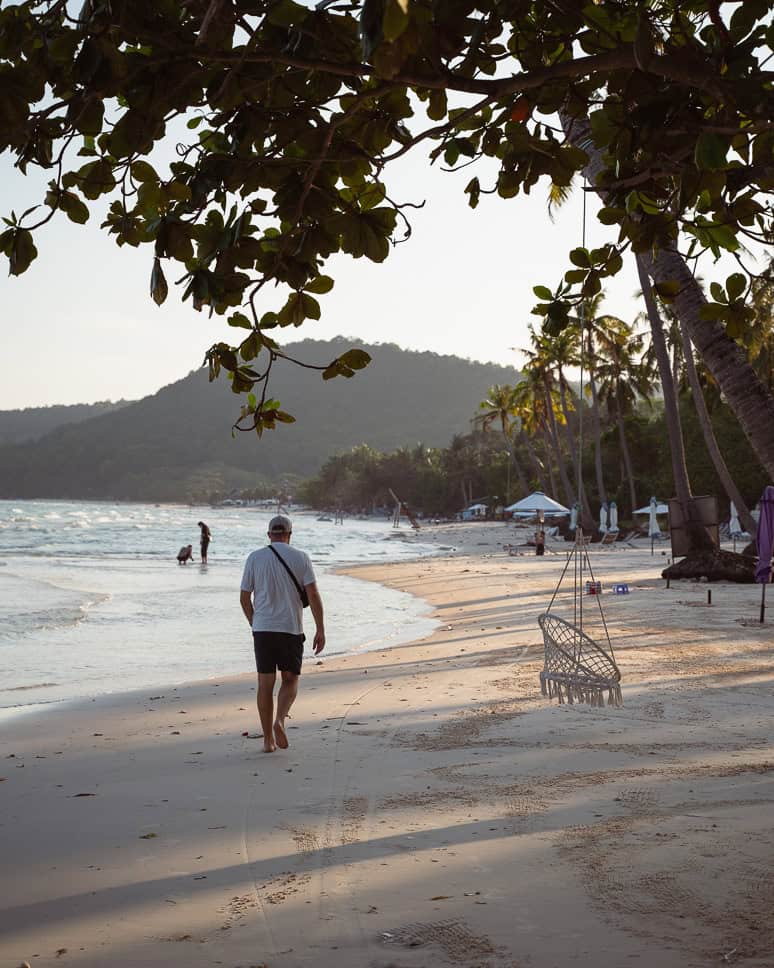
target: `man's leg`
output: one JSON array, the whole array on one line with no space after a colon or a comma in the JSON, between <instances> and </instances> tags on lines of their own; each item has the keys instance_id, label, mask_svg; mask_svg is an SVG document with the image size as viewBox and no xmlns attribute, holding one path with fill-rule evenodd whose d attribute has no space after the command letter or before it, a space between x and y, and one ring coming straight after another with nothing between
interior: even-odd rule
<instances>
[{"instance_id":1,"label":"man's leg","mask_svg":"<svg viewBox=\"0 0 774 968\"><path fill-rule=\"evenodd\" d=\"M277 712L274 724L274 737L279 748L286 749L289 745L284 726L285 719L297 695L299 676L291 671L281 670L281 683L277 699Z\"/></svg>"},{"instance_id":2,"label":"man's leg","mask_svg":"<svg viewBox=\"0 0 774 968\"><path fill-rule=\"evenodd\" d=\"M274 740L272 727L273 719L273 692L276 679L276 673L258 673L257 706L263 734L264 752L273 752L276 748Z\"/></svg>"}]
</instances>

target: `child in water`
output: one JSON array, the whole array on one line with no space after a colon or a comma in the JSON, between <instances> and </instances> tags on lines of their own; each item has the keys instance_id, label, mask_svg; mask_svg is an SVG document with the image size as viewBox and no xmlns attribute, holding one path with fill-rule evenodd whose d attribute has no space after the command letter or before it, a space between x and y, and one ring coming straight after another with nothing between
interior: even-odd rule
<instances>
[{"instance_id":1,"label":"child in water","mask_svg":"<svg viewBox=\"0 0 774 968\"><path fill-rule=\"evenodd\" d=\"M177 556L178 565L185 565L189 560L193 562L194 561L191 544L181 547Z\"/></svg>"}]
</instances>

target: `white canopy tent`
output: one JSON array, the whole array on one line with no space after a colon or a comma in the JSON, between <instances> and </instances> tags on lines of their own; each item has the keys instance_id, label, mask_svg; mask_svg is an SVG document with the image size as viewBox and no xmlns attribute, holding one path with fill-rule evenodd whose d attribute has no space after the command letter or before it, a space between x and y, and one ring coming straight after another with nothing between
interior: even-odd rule
<instances>
[{"instance_id":1,"label":"white canopy tent","mask_svg":"<svg viewBox=\"0 0 774 968\"><path fill-rule=\"evenodd\" d=\"M547 514L562 515L571 514L570 510L540 491L535 491L526 497L504 509L514 515L523 516L537 514Z\"/></svg>"}]
</instances>

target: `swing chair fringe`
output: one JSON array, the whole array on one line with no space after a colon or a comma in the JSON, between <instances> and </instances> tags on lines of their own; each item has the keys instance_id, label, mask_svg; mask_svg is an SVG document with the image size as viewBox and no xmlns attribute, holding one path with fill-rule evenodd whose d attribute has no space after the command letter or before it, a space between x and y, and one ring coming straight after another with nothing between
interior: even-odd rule
<instances>
[{"instance_id":1,"label":"swing chair fringe","mask_svg":"<svg viewBox=\"0 0 774 968\"><path fill-rule=\"evenodd\" d=\"M556 698L560 705L565 704L583 703L596 707L605 707L605 693L607 693L607 705L619 707L623 704L621 688L619 682L603 682L596 684L578 679L574 680L570 677L561 677L544 672L540 673L541 690L542 695L550 699Z\"/></svg>"}]
</instances>

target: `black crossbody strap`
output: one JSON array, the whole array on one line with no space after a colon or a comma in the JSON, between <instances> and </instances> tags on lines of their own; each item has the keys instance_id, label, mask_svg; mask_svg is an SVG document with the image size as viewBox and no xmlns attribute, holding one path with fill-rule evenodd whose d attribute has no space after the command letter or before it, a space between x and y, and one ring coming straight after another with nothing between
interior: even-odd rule
<instances>
[{"instance_id":1,"label":"black crossbody strap","mask_svg":"<svg viewBox=\"0 0 774 968\"><path fill-rule=\"evenodd\" d=\"M305 598L304 592L299 582L288 565L274 547L270 543L269 549L276 557L287 572L295 586L303 603Z\"/></svg>"}]
</instances>

